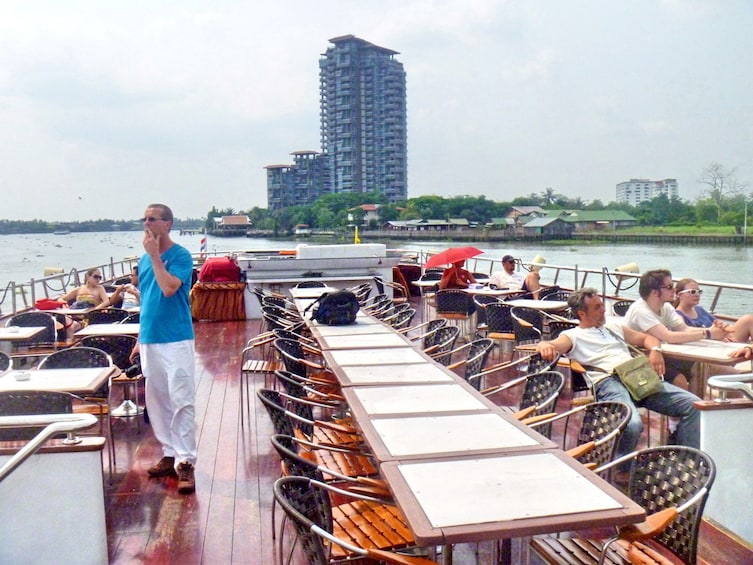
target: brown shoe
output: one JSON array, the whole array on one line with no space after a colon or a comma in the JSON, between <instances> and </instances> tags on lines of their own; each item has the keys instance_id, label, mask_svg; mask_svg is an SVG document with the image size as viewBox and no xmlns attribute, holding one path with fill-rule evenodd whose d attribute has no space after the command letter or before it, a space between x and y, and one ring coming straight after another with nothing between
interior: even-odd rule
<instances>
[{"instance_id":1,"label":"brown shoe","mask_svg":"<svg viewBox=\"0 0 753 565\"><path fill-rule=\"evenodd\" d=\"M152 477L160 477L165 476L174 475L175 473L174 465L175 461L174 457L168 457L163 457L155 464L147 470L148 475Z\"/></svg>"},{"instance_id":2,"label":"brown shoe","mask_svg":"<svg viewBox=\"0 0 753 565\"><path fill-rule=\"evenodd\" d=\"M178 465L177 471L178 475L178 492L181 494L189 494L195 492L195 484L194 469L193 465L187 462L183 462Z\"/></svg>"}]
</instances>

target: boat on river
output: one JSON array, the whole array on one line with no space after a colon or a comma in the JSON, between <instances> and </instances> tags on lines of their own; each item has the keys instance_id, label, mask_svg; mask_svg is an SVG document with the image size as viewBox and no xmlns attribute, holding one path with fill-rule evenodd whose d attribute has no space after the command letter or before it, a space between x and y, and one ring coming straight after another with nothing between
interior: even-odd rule
<instances>
[{"instance_id":1,"label":"boat on river","mask_svg":"<svg viewBox=\"0 0 753 565\"><path fill-rule=\"evenodd\" d=\"M273 431L267 414L252 396L246 426L240 426L240 411L246 409L240 386L240 350L260 331L260 322L253 309L246 307L244 319L196 322L197 396L196 403L199 458L196 471L197 489L195 497L177 495L174 478L148 479L145 471L162 454L149 426L144 425L137 431L132 418L120 418L113 423L116 463L112 479L103 474L107 560L112 563L152 562L273 563L277 556L272 529L272 484L280 473L279 462L268 440ZM334 286L345 286L357 277L373 280L375 273L390 281L392 268L400 268L400 254L364 247L359 251L339 251L332 249L313 250L320 256L307 258L306 250L298 260L299 249L279 253L219 252L212 255L234 257L240 266L246 287L257 283L283 290L300 281L315 277ZM612 301L632 294L638 274L631 269L613 270L547 264L542 276L544 282L565 287L595 286ZM701 527L700 563L753 563L751 539L742 538L715 520L707 519ZM85 273L86 268L17 284L12 295L15 302L3 302L3 315L30 308L39 297L56 296L69 286L79 284L76 275ZM493 552L491 543L461 544L455 548L454 563L489 563ZM130 273L135 257L97 266L113 281ZM726 292L753 293L753 287L704 281L715 289L715 298ZM470 259L471 270L490 273L500 268L500 259ZM65 521L65 506L85 504L79 499L38 512L48 520L54 511L56 521ZM81 547L87 544L85 531L64 543ZM562 394L560 411L569 405L570 393ZM80 480L60 473L54 475L57 481ZM652 437L659 437L657 417L648 423L654 427ZM420 253L413 266L424 264L426 257ZM340 264L352 266L350 272L339 272ZM196 255L197 269L206 256ZM16 504L24 504L25 497L19 494ZM520 262L520 268L531 268L531 263ZM263 386L262 379L251 384L256 388ZM561 429L555 428L554 437L561 438ZM411 297L418 310L420 297ZM521 544L513 543L516 556ZM29 532L36 541L38 531ZM303 563L297 555L292 563ZM728 492L733 501L737 491ZM23 465L14 472L24 473Z\"/></svg>"}]
</instances>

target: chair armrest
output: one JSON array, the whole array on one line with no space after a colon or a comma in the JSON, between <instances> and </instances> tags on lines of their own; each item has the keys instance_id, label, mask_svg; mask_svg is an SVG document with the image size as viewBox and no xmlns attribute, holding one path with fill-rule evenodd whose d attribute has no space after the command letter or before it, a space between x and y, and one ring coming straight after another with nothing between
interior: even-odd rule
<instances>
[{"instance_id":1,"label":"chair armrest","mask_svg":"<svg viewBox=\"0 0 753 565\"><path fill-rule=\"evenodd\" d=\"M538 408L534 405L526 408L513 413L513 417L518 420L521 421L529 417Z\"/></svg>"},{"instance_id":2,"label":"chair armrest","mask_svg":"<svg viewBox=\"0 0 753 565\"><path fill-rule=\"evenodd\" d=\"M567 454L576 459L588 453L593 450L596 446L596 442L590 441L565 451Z\"/></svg>"},{"instance_id":3,"label":"chair armrest","mask_svg":"<svg viewBox=\"0 0 753 565\"><path fill-rule=\"evenodd\" d=\"M546 421L550 419L554 416L556 416L556 413L545 413L547 414L542 414L524 418L520 422L529 426L531 425ZM535 406L533 407L535 411Z\"/></svg>"},{"instance_id":4,"label":"chair armrest","mask_svg":"<svg viewBox=\"0 0 753 565\"><path fill-rule=\"evenodd\" d=\"M678 513L676 507L671 507L662 510L650 515L642 523L623 526L619 531L619 538L631 542L640 541L654 537L663 531L674 520Z\"/></svg>"}]
</instances>

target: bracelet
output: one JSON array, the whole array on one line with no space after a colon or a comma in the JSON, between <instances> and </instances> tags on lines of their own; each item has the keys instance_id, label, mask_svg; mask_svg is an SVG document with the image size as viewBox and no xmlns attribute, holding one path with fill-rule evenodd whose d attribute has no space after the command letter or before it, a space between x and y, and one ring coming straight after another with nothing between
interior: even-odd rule
<instances>
[{"instance_id":1,"label":"bracelet","mask_svg":"<svg viewBox=\"0 0 753 565\"><path fill-rule=\"evenodd\" d=\"M655 346L651 348L651 351L662 352L661 347L659 346Z\"/></svg>"},{"instance_id":2,"label":"bracelet","mask_svg":"<svg viewBox=\"0 0 753 565\"><path fill-rule=\"evenodd\" d=\"M711 339L711 333L710 329L706 329L704 330L705 338L707 339Z\"/></svg>"}]
</instances>

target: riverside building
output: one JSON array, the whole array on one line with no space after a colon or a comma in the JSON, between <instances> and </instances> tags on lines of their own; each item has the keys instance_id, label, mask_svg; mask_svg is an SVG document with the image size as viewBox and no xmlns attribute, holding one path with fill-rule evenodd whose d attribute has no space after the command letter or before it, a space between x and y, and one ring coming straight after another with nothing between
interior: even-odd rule
<instances>
[{"instance_id":1,"label":"riverside building","mask_svg":"<svg viewBox=\"0 0 753 565\"><path fill-rule=\"evenodd\" d=\"M676 179L668 179L653 181L646 179L630 179L630 181L619 183L616 187L616 201L630 204L632 206L637 206L644 201L649 201L658 196L664 194L670 199L679 197L678 184Z\"/></svg>"},{"instance_id":2,"label":"riverside building","mask_svg":"<svg viewBox=\"0 0 753 565\"><path fill-rule=\"evenodd\" d=\"M406 75L402 64L395 57L398 52L375 45L351 35L330 39L331 45L320 58L320 122L321 152L307 151L293 152L294 163L290 165L270 165L266 167L267 177L268 209L272 210L284 208L294 204L310 204L323 194L350 192L382 192L392 203L407 199L407 144Z\"/></svg>"}]
</instances>

